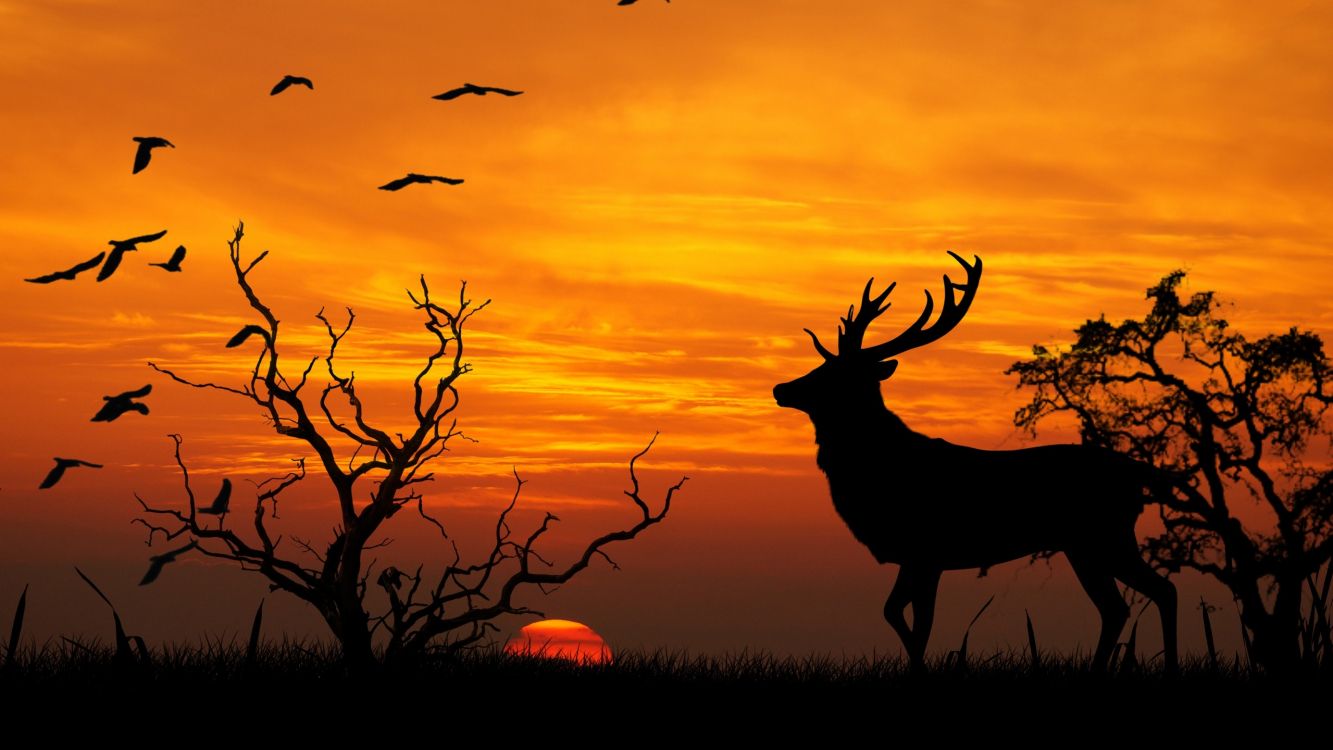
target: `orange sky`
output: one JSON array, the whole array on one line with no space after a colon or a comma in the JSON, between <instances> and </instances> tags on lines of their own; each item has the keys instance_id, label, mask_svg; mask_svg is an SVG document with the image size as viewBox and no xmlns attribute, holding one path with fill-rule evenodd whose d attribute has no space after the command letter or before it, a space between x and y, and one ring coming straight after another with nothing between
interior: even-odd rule
<instances>
[{"instance_id":1,"label":"orange sky","mask_svg":"<svg viewBox=\"0 0 1333 750\"><path fill-rule=\"evenodd\" d=\"M904 357L885 399L915 429L985 448L1027 445L1009 420L1025 397L1002 371L1036 342L1062 341L1086 317L1140 315L1143 289L1174 267L1190 268L1191 288L1218 290L1240 329L1260 333L1296 324L1329 335L1333 180L1333 7L1314 3L1170 2L649 2L618 9L611 0L471 3L0 2L0 234L7 417L0 434L0 609L30 580L30 624L42 633L98 629L102 613L69 568L89 569L148 637L187 638L244 627L263 588L249 575L192 560L147 590L135 587L147 553L135 528L133 490L167 501L178 488L166 432L182 432L186 458L205 483L281 474L295 445L270 433L243 400L180 388L145 367L150 359L202 378L235 383L248 361L220 344L250 318L227 269L225 242L238 218L247 222L247 251L272 251L253 281L283 321L286 340L314 351L323 343L314 312L352 305L360 316L345 350L373 416L392 424L406 416L407 382L428 345L402 291L423 273L441 293L461 279L494 304L473 321L461 427L481 441L450 453L430 502L464 531L483 524L509 492L511 465L526 477L526 507L554 509L581 531L618 524L625 459L662 430L643 474L659 487L683 472L693 477L668 521L616 555L625 571L594 571L546 603L548 614L586 621L614 645L864 652L898 649L879 612L890 578L840 525L813 461L812 430L803 415L774 406L770 388L818 363L800 328L827 335L868 276L899 281L898 304L878 331L889 336L952 265L944 250L982 256L987 270L970 318L944 341ZM973 643L1019 643L1024 606L1053 646L1091 642L1096 616L1058 563L946 575L937 648L953 642L977 605L998 594ZM112 279L36 286L20 280L89 258L110 240L166 229L168 237L131 255ZM89 424L102 396L152 382L152 416ZM314 480L291 503L292 528L326 529L333 517ZM107 462L101 473L72 474L53 492L34 489L55 454ZM400 517L391 558L429 559L438 553L415 521ZM466 178L466 184L380 192L374 187L409 170ZM178 145L132 176L133 135L163 135ZM464 81L526 89L524 96L430 100ZM274 627L317 628L299 604L275 600ZM183 243L191 250L179 276L146 267ZM283 73L310 75L317 88L267 96ZM1185 611L1183 638L1196 641L1197 614Z\"/></svg>"}]
</instances>

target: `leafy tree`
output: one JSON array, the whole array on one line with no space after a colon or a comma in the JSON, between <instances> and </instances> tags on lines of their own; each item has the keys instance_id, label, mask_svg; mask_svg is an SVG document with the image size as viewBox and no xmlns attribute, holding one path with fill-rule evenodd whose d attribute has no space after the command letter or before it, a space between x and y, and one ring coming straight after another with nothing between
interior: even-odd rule
<instances>
[{"instance_id":1,"label":"leafy tree","mask_svg":"<svg viewBox=\"0 0 1333 750\"><path fill-rule=\"evenodd\" d=\"M477 642L496 627L492 621L504 615L540 614L515 601L520 590L565 584L599 556L615 566L603 548L614 542L630 540L664 519L685 478L668 488L658 512L642 499L634 465L653 443L629 460L631 487L625 494L635 507L637 522L589 541L572 563L560 568L545 560L535 547L558 519L550 513L527 535L515 535L509 521L524 482L515 473L516 492L497 519L492 547L484 559L466 564L441 523L425 511L421 486L434 476L427 467L456 439L466 440L453 415L460 401L456 382L472 368L464 359L464 327L490 300L474 306L462 284L456 303L437 303L422 276L419 296L407 293L436 346L412 382L415 428L404 434L377 427L366 418L353 374L341 372L336 363L339 346L350 330L355 316L349 307L347 323L338 330L322 311L316 315L328 332L328 354L300 363L298 375L282 366L280 322L252 287L249 276L268 251L244 263L241 257L242 224L228 243L236 281L260 321L239 331L227 346L261 345L246 382L238 386L193 381L155 363L150 366L181 384L233 394L259 405L273 430L312 451L338 510L332 538L321 546L298 541L308 557L289 557L280 552L269 528L280 494L307 478L304 458L297 459L294 471L258 484L249 530L233 525L228 480L220 497L205 505L197 496L181 453L181 437L173 436L176 460L185 483L186 507L156 507L141 499L144 516L136 520L149 529L149 541L188 539L187 545L167 554L166 561L192 551L234 562L265 577L272 588L292 594L315 608L340 645L351 669L364 672L377 662L371 636L380 628L385 630L384 657L389 662L417 656L429 649L455 649ZM450 544L452 560L428 575L424 564L411 573L388 566L373 580L388 601L382 612L372 612L366 598L372 571L364 552L384 543L380 538L385 522L409 505ZM328 383L311 387L310 376L321 359Z\"/></svg>"},{"instance_id":2,"label":"leafy tree","mask_svg":"<svg viewBox=\"0 0 1333 750\"><path fill-rule=\"evenodd\" d=\"M1014 423L1034 433L1040 421L1061 412L1076 416L1084 442L1108 447L1163 469L1166 480L1158 497L1164 533L1146 541L1144 551L1155 564L1168 571L1197 570L1225 584L1237 600L1252 659L1272 671L1290 671L1304 658L1329 658L1328 602L1333 552L1333 472L1329 468L1330 367L1319 335L1296 328L1252 340L1233 329L1222 316L1213 292L1197 292L1182 300L1183 271L1174 271L1146 292L1152 307L1142 319L1112 324L1103 316L1078 327L1074 344L1065 350L1034 346L1032 359L1013 364L1008 370L1034 391L1031 402L1015 412Z\"/></svg>"}]
</instances>

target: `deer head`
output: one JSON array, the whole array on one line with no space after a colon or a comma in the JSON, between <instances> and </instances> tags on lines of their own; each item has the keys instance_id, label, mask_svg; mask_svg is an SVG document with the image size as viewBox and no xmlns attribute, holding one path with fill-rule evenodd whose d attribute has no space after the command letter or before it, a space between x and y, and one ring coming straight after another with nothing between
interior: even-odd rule
<instances>
[{"instance_id":1,"label":"deer head","mask_svg":"<svg viewBox=\"0 0 1333 750\"><path fill-rule=\"evenodd\" d=\"M894 372L898 363L893 357L941 338L956 326L966 314L977 289L982 269L981 258L974 256L974 263L970 265L954 252L948 252L965 270L967 277L965 284L957 285L944 275L945 296L940 316L933 325L926 325L932 314L935 302L927 290L924 309L914 323L890 341L867 347L862 344L868 325L888 309L887 299L896 284L892 284L880 294L872 298L873 277L865 286L858 311L855 306L850 307L839 328L836 353L830 352L812 331L804 328L824 362L806 375L775 387L774 396L779 406L799 409L814 417L818 414L843 414L864 409L869 398L881 404L878 382L888 379ZM962 292L961 299L955 296L955 290Z\"/></svg>"}]
</instances>

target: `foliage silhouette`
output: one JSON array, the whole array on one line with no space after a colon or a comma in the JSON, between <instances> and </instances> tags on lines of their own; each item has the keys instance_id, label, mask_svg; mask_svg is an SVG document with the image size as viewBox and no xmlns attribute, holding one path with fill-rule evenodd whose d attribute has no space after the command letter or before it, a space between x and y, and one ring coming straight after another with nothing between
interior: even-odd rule
<instances>
[{"instance_id":1,"label":"foliage silhouette","mask_svg":"<svg viewBox=\"0 0 1333 750\"><path fill-rule=\"evenodd\" d=\"M777 404L806 412L814 425L818 467L827 475L834 506L855 537L868 547L878 562L900 564L898 577L884 607L884 617L900 637L913 665L921 669L932 625L938 581L943 570L982 568L1026 556L1064 552L1101 616L1102 626L1092 665L1104 670L1130 613L1115 580L1142 592L1157 604L1163 625L1166 668L1176 665L1176 590L1171 582L1155 574L1140 556L1134 526L1153 488L1163 480L1155 469L1094 445L1056 445L1008 451L978 450L917 433L885 407L879 383L892 376L898 364L893 357L943 337L965 317L978 287L982 266L979 257L971 265L951 252L967 273L967 282L959 286L945 276L945 297L938 321L927 327L935 305L928 291L923 312L902 334L883 344L862 346L868 325L883 313L893 285L872 299L872 278L862 293L859 311L850 307L838 335L838 352L832 353L807 329L824 362L805 376L773 388ZM904 614L910 604L913 622L909 625Z\"/></svg>"},{"instance_id":2,"label":"foliage silhouette","mask_svg":"<svg viewBox=\"0 0 1333 750\"><path fill-rule=\"evenodd\" d=\"M505 615L541 614L515 601L520 590L565 584L599 557L614 565L604 548L614 542L630 540L664 519L685 477L667 489L659 511L653 512L642 497L634 463L649 451L653 442L629 460L631 488L624 493L637 511L637 522L589 541L574 561L561 568L545 560L535 547L558 518L550 513L526 536L516 536L509 523L524 481L517 476L514 494L495 522L492 548L482 561L466 563L442 524L426 512L420 486L434 477L427 467L454 439L468 440L452 415L459 403L458 379L472 369L464 360L464 325L490 301L475 305L467 298L465 282L452 308L434 300L423 276L419 296L407 293L436 346L412 382L415 428L406 434L383 430L366 419L353 374L341 375L336 362L339 347L356 317L349 308L347 324L338 331L321 310L317 315L329 339L327 354L305 363L299 376L288 375L280 366L280 322L251 286L250 275L267 251L244 263L241 256L242 224L228 243L236 280L254 312L262 319L257 342L262 344L246 383L238 387L193 381L150 362L150 366L181 384L235 394L261 407L274 430L312 450L337 500L340 519L324 549L296 540L317 564L280 555L267 520L283 492L306 479L305 458L297 458L294 471L259 483L253 509L253 535L229 526L226 513L205 522L181 454L181 437L172 436L187 500L185 510L154 506L140 498L145 516L135 520L149 530L149 541L187 537L208 557L230 560L267 578L271 589L290 593L314 607L338 642L348 669L361 674L378 664L371 636L384 629L384 660L398 664L432 650L452 651L476 643L497 629L492 620ZM410 505L449 544L453 558L431 582L420 565L411 573L388 566L372 578L374 561L366 562L364 553L386 543L376 539L386 521ZM311 372L321 358L329 380L312 399L307 389ZM373 614L366 598L372 581L385 594L386 608ZM329 401L337 395L345 400L351 417L340 419ZM350 456L340 456L334 434L355 447ZM369 500L359 505L356 498L368 484ZM239 333L227 346L238 345Z\"/></svg>"},{"instance_id":3,"label":"foliage silhouette","mask_svg":"<svg viewBox=\"0 0 1333 750\"><path fill-rule=\"evenodd\" d=\"M1142 319L1112 324L1103 316L1080 325L1068 350L1034 346L1032 358L1010 366L1022 385L1035 389L1030 403L1017 411L1014 424L1034 432L1042 419L1065 412L1077 418L1084 444L1108 448L1171 473L1176 479L1159 499L1165 532L1144 544L1148 557L1165 571L1196 570L1225 583L1237 601L1253 660L1273 671L1287 671L1302 659L1333 659L1327 626L1333 545L1333 471L1327 469L1331 373L1320 336L1296 328L1250 341L1217 314L1221 305L1210 290L1181 298L1184 271L1174 271L1146 291L1152 306ZM1321 450L1323 469L1308 461ZM1310 597L1303 612L1303 588Z\"/></svg>"}]
</instances>

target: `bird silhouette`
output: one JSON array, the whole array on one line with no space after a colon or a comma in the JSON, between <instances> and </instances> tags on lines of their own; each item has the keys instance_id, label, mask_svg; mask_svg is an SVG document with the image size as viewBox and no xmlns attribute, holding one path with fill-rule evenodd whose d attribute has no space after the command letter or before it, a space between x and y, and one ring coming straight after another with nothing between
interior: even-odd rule
<instances>
[{"instance_id":1,"label":"bird silhouette","mask_svg":"<svg viewBox=\"0 0 1333 750\"><path fill-rule=\"evenodd\" d=\"M461 87L455 88L432 97L433 99L449 101L464 95L470 95L484 96L489 93L495 93L507 97L512 97L525 93L520 91L488 86L481 86L465 82Z\"/></svg>"},{"instance_id":2,"label":"bird silhouette","mask_svg":"<svg viewBox=\"0 0 1333 750\"><path fill-rule=\"evenodd\" d=\"M93 268L101 263L107 253L103 252L89 260L78 264L68 269L33 278L24 279L29 283L48 284L58 280L73 280L78 274Z\"/></svg>"},{"instance_id":3,"label":"bird silhouette","mask_svg":"<svg viewBox=\"0 0 1333 750\"><path fill-rule=\"evenodd\" d=\"M59 482L67 469L75 467L87 467L101 469L103 465L75 459L56 457L53 460L57 463L50 471L39 486L39 489L49 489Z\"/></svg>"},{"instance_id":4,"label":"bird silhouette","mask_svg":"<svg viewBox=\"0 0 1333 750\"><path fill-rule=\"evenodd\" d=\"M397 191L411 184L417 183L424 184L429 184L433 182L439 182L451 185L457 185L463 183L464 179L455 179L438 176L425 175L414 173L410 173L404 177L394 180L379 187L379 189L389 191Z\"/></svg>"},{"instance_id":5,"label":"bird silhouette","mask_svg":"<svg viewBox=\"0 0 1333 750\"><path fill-rule=\"evenodd\" d=\"M617 4L619 6L626 6L635 4L638 0L619 0ZM670 3L670 0L664 0L668 3Z\"/></svg>"},{"instance_id":6,"label":"bird silhouette","mask_svg":"<svg viewBox=\"0 0 1333 750\"><path fill-rule=\"evenodd\" d=\"M152 149L165 146L175 148L174 144L163 138L159 137L134 137L133 140L139 143L136 151L133 170L133 173L138 173L148 166L151 158L151 153Z\"/></svg>"},{"instance_id":7,"label":"bird silhouette","mask_svg":"<svg viewBox=\"0 0 1333 750\"><path fill-rule=\"evenodd\" d=\"M114 396L104 396L103 398L106 402L90 421L113 421L129 411L136 411L146 416L149 412L149 408L145 404L134 402L133 399L141 398L151 393L152 387L150 383L138 390L125 392Z\"/></svg>"},{"instance_id":8,"label":"bird silhouette","mask_svg":"<svg viewBox=\"0 0 1333 750\"><path fill-rule=\"evenodd\" d=\"M164 263L151 263L148 265L159 267L169 272L181 272L181 263L185 257L187 252L185 246L181 245L177 247L168 261Z\"/></svg>"},{"instance_id":9,"label":"bird silhouette","mask_svg":"<svg viewBox=\"0 0 1333 750\"><path fill-rule=\"evenodd\" d=\"M143 586L151 583L157 579L166 565L172 563L181 555L199 546L195 540L180 548L168 551L160 555L150 556L150 565L139 585Z\"/></svg>"},{"instance_id":10,"label":"bird silhouette","mask_svg":"<svg viewBox=\"0 0 1333 750\"><path fill-rule=\"evenodd\" d=\"M96 278L100 282L110 277L120 265L124 253L137 250L137 244L155 241L166 235L167 229L160 232L123 240L113 240L108 242L112 248Z\"/></svg>"},{"instance_id":11,"label":"bird silhouette","mask_svg":"<svg viewBox=\"0 0 1333 750\"><path fill-rule=\"evenodd\" d=\"M257 335L263 338L266 344L270 341L270 336L269 332L260 326L251 324L244 327L230 338L224 348L234 348L241 345L245 341L252 335Z\"/></svg>"},{"instance_id":12,"label":"bird silhouette","mask_svg":"<svg viewBox=\"0 0 1333 750\"><path fill-rule=\"evenodd\" d=\"M300 76L295 76L288 74L271 89L270 95L273 96L281 93L293 85L301 85L313 90L313 83L309 78Z\"/></svg>"},{"instance_id":13,"label":"bird silhouette","mask_svg":"<svg viewBox=\"0 0 1333 750\"><path fill-rule=\"evenodd\" d=\"M229 478L224 477L218 494L210 506L198 509L198 513L216 515L221 515L228 512L232 486Z\"/></svg>"}]
</instances>

